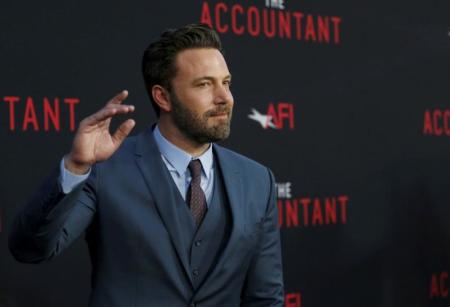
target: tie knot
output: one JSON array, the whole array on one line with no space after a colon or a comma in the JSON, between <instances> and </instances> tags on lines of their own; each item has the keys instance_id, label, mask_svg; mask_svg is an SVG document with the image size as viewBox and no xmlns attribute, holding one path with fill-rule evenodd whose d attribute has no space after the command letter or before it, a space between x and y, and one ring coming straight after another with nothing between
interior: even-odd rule
<instances>
[{"instance_id":1,"label":"tie knot","mask_svg":"<svg viewBox=\"0 0 450 307\"><path fill-rule=\"evenodd\" d=\"M192 178L197 178L201 176L201 163L199 159L195 159L197 160L193 160L189 163L188 167L191 173Z\"/></svg>"}]
</instances>

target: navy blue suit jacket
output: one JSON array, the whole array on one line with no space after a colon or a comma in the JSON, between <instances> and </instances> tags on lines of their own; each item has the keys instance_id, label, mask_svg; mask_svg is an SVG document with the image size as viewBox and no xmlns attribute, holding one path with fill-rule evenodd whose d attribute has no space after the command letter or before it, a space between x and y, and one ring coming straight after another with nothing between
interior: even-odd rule
<instances>
[{"instance_id":1,"label":"navy blue suit jacket","mask_svg":"<svg viewBox=\"0 0 450 307\"><path fill-rule=\"evenodd\" d=\"M89 178L68 195L63 194L58 180L59 170L55 171L17 217L11 230L9 246L16 259L23 262L40 262L51 258L58 254L75 239L85 232L93 267L90 306L121 307L166 306L283 306L283 286L279 231L277 227L276 193L274 179L269 169L253 161L217 145L213 145L216 161L222 172L225 189L229 200L232 225L229 239L221 255L199 288L194 289L187 257L182 251L181 234L183 230L176 221L175 197L170 191L170 177L149 129L134 137L129 137L112 157L106 161L95 165Z\"/></svg>"}]
</instances>

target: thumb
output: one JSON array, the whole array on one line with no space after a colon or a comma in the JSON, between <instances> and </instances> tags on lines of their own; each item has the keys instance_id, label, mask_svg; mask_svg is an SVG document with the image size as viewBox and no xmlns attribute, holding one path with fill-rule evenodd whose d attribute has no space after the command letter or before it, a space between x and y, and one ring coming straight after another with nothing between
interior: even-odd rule
<instances>
[{"instance_id":1,"label":"thumb","mask_svg":"<svg viewBox=\"0 0 450 307\"><path fill-rule=\"evenodd\" d=\"M132 119L128 119L119 126L112 136L113 141L116 146L119 146L124 140L135 126L135 121Z\"/></svg>"}]
</instances>

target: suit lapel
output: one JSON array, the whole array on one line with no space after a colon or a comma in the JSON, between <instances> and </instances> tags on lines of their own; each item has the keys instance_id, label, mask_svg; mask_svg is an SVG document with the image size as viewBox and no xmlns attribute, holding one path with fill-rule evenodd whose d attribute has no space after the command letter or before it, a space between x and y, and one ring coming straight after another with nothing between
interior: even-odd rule
<instances>
[{"instance_id":1,"label":"suit lapel","mask_svg":"<svg viewBox=\"0 0 450 307\"><path fill-rule=\"evenodd\" d=\"M136 161L141 172L146 182L155 203L156 208L169 234L176 251L191 285L193 285L190 272L187 256L182 252L186 249L183 248L184 244L181 235L180 223L178 223L178 213L176 206L177 201L170 188L170 184L171 176L163 162L160 153L152 135L152 130L148 129L142 133L137 137L136 150Z\"/></svg>"}]
</instances>

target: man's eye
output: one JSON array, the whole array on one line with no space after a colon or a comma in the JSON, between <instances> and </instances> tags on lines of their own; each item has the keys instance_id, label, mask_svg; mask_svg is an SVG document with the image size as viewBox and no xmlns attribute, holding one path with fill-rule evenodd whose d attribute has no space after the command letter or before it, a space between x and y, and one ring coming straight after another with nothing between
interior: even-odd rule
<instances>
[{"instance_id":1,"label":"man's eye","mask_svg":"<svg viewBox=\"0 0 450 307\"><path fill-rule=\"evenodd\" d=\"M228 81L224 81L224 84L230 87L232 83L231 80L226 80Z\"/></svg>"},{"instance_id":2,"label":"man's eye","mask_svg":"<svg viewBox=\"0 0 450 307\"><path fill-rule=\"evenodd\" d=\"M207 87L209 84L209 82L202 82L197 85L200 87Z\"/></svg>"}]
</instances>

